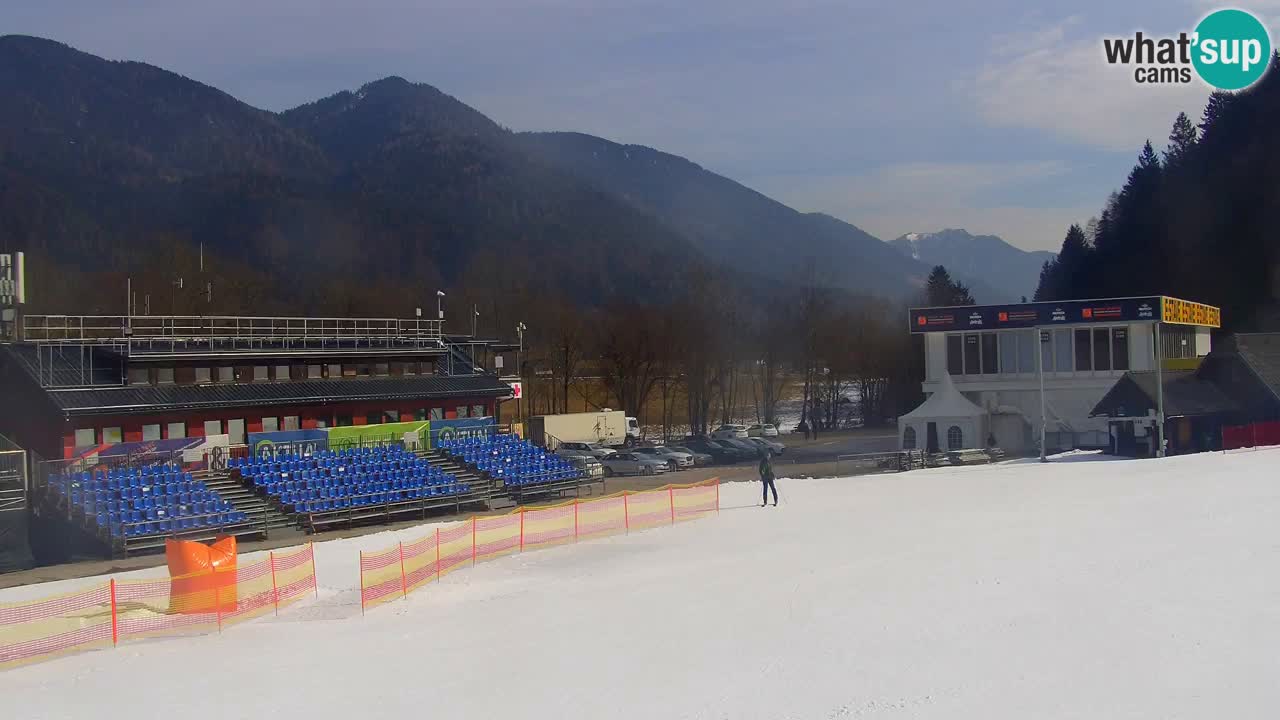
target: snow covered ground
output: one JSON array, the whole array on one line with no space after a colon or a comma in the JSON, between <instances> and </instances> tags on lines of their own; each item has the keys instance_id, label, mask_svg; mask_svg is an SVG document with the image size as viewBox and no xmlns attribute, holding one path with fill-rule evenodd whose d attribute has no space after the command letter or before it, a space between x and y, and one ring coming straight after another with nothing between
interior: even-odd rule
<instances>
[{"instance_id":1,"label":"snow covered ground","mask_svg":"<svg viewBox=\"0 0 1280 720\"><path fill-rule=\"evenodd\" d=\"M388 545L391 533L316 546L320 599L217 635L135 643L0 673L7 716L17 718L179 718L300 717L312 719L432 717L445 718L1272 718L1280 704L1280 450L1113 462L1084 454L1044 466L1033 462L849 479L779 481L782 507L758 508L758 484L724 485L719 516L644 532L508 557L467 569L360 618L355 551ZM49 585L0 593L0 602L53 591Z\"/></svg>"}]
</instances>

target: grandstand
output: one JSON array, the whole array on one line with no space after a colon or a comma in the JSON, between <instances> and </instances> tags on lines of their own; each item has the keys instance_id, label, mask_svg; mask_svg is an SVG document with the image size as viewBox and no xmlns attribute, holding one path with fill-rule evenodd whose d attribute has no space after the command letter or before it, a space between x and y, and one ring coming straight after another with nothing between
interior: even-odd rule
<instances>
[{"instance_id":1,"label":"grandstand","mask_svg":"<svg viewBox=\"0 0 1280 720\"><path fill-rule=\"evenodd\" d=\"M164 537L210 538L218 534L265 535L265 529L252 523L247 515L178 465L165 463L137 467L98 469L49 475L47 489L53 496L51 506L56 510L65 511L68 519L101 538L113 548L123 553L153 547L163 547Z\"/></svg>"},{"instance_id":2,"label":"grandstand","mask_svg":"<svg viewBox=\"0 0 1280 720\"><path fill-rule=\"evenodd\" d=\"M40 537L44 563L86 555L117 555L163 547L165 537L207 538L219 533L274 537L341 524L389 521L398 516L482 502L502 493L500 484L431 449L426 427L474 430L468 423L495 424L513 389L496 374L499 366L514 367L511 344L444 333L441 320L381 318L333 318L23 315L14 341L0 344L0 395L21 412L0 413L0 429L23 450L30 480L22 513ZM361 463L354 472L347 460Z\"/></svg>"},{"instance_id":3,"label":"grandstand","mask_svg":"<svg viewBox=\"0 0 1280 720\"><path fill-rule=\"evenodd\" d=\"M252 458L231 460L232 475L238 477L285 512L299 516L301 525L313 531L329 525L388 520L400 515L424 513L428 510L479 502L487 499L487 487L474 487L466 481L469 477L449 472L429 459L398 446L378 446L319 451L308 455L286 454L264 459Z\"/></svg>"},{"instance_id":4,"label":"grandstand","mask_svg":"<svg viewBox=\"0 0 1280 720\"><path fill-rule=\"evenodd\" d=\"M439 446L451 456L464 462L477 471L501 483L513 499L521 501L527 496L542 496L571 490L578 494L581 487L590 483L592 479L585 477L582 471L566 460L514 435L495 434L486 436L476 436L442 441Z\"/></svg>"}]
</instances>

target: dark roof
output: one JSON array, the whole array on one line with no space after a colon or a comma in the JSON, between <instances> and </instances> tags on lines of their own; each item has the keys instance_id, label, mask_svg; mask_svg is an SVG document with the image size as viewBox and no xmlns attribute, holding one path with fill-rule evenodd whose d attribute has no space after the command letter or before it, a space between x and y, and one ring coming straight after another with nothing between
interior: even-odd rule
<instances>
[{"instance_id":1,"label":"dark roof","mask_svg":"<svg viewBox=\"0 0 1280 720\"><path fill-rule=\"evenodd\" d=\"M103 388L51 389L46 392L57 407L68 415L116 413L147 413L161 410L261 406L392 399L418 399L458 397L493 397L509 394L512 388L491 375L453 376L427 376L409 377L326 379L273 383L269 382L201 385L132 386Z\"/></svg>"},{"instance_id":2,"label":"dark roof","mask_svg":"<svg viewBox=\"0 0 1280 720\"><path fill-rule=\"evenodd\" d=\"M1234 343L1238 354L1275 396L1280 400L1280 333L1243 333L1234 335Z\"/></svg>"},{"instance_id":3,"label":"dark roof","mask_svg":"<svg viewBox=\"0 0 1280 720\"><path fill-rule=\"evenodd\" d=\"M1239 408L1212 383L1197 376L1194 371L1164 371L1162 376L1165 413L1165 417L1200 416L1236 412ZM1091 411L1091 416L1141 416L1156 408L1157 400L1156 372L1152 371L1126 373L1104 396Z\"/></svg>"},{"instance_id":4,"label":"dark roof","mask_svg":"<svg viewBox=\"0 0 1280 720\"><path fill-rule=\"evenodd\" d=\"M101 384L119 384L122 379L122 362L119 356L107 348L69 345L47 345L43 346L15 343L2 346L13 361L38 383L62 387Z\"/></svg>"}]
</instances>

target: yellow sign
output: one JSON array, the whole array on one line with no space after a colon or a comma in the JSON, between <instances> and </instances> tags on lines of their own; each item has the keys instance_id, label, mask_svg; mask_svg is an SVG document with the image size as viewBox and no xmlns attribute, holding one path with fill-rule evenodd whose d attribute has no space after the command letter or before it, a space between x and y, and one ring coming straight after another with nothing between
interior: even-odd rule
<instances>
[{"instance_id":1,"label":"yellow sign","mask_svg":"<svg viewBox=\"0 0 1280 720\"><path fill-rule=\"evenodd\" d=\"M1170 297L1162 297L1162 322L1170 324L1179 324L1205 326L1215 328L1221 327L1220 308Z\"/></svg>"}]
</instances>

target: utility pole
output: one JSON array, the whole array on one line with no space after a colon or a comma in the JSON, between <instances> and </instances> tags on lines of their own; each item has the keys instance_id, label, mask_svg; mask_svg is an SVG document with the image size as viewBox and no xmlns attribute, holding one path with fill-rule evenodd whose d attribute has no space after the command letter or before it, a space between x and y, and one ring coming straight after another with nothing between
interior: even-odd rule
<instances>
[{"instance_id":1,"label":"utility pole","mask_svg":"<svg viewBox=\"0 0 1280 720\"><path fill-rule=\"evenodd\" d=\"M518 344L516 368L517 381L522 383L522 364L523 342L523 335L527 327L522 321L517 324ZM522 401L523 390L517 400L517 415L523 423ZM520 389L524 390L522 384Z\"/></svg>"},{"instance_id":2,"label":"utility pole","mask_svg":"<svg viewBox=\"0 0 1280 720\"><path fill-rule=\"evenodd\" d=\"M1047 450L1046 446L1047 436L1047 418L1044 379L1044 355L1046 340L1046 333L1037 326L1036 330L1039 347L1037 360L1039 381L1040 405L1041 422L1040 427L1040 462L1047 462Z\"/></svg>"},{"instance_id":3,"label":"utility pole","mask_svg":"<svg viewBox=\"0 0 1280 720\"><path fill-rule=\"evenodd\" d=\"M1163 352L1161 341L1160 322L1153 322L1154 354L1156 364L1157 424L1157 440L1156 457L1165 457L1164 432L1165 419L1162 376Z\"/></svg>"}]
</instances>

